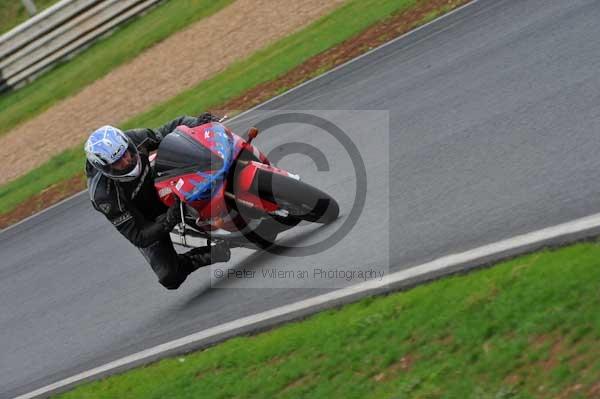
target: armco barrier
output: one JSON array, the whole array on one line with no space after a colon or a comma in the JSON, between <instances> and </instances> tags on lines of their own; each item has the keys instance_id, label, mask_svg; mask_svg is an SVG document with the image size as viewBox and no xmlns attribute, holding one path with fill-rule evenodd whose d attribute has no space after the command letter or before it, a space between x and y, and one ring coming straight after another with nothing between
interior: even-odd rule
<instances>
[{"instance_id":1,"label":"armco barrier","mask_svg":"<svg viewBox=\"0 0 600 399\"><path fill-rule=\"evenodd\" d=\"M0 37L0 92L22 85L33 79L48 67L73 53L130 18L140 13L161 0L63 0L38 14Z\"/></svg>"}]
</instances>

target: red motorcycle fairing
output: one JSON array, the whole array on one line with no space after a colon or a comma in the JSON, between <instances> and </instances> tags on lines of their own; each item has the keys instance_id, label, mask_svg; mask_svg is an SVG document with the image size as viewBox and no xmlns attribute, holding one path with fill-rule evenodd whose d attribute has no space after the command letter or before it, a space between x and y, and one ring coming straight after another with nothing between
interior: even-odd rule
<instances>
[{"instance_id":1,"label":"red motorcycle fairing","mask_svg":"<svg viewBox=\"0 0 600 399\"><path fill-rule=\"evenodd\" d=\"M195 173L188 173L155 183L160 199L165 205L170 206L174 203L176 195L182 202L186 202L184 192L191 190L194 187L190 180L198 180L199 176ZM217 216L222 216L227 213L227 207L225 203L225 184L221 184L212 197L208 200L200 200L186 203L199 212L199 218L203 220L207 220Z\"/></svg>"},{"instance_id":2,"label":"red motorcycle fairing","mask_svg":"<svg viewBox=\"0 0 600 399\"><path fill-rule=\"evenodd\" d=\"M210 198L205 200L186 201L185 193L189 193L198 182L202 180L202 176L195 171L174 176L155 182L155 186L161 200L165 205L170 206L174 203L176 195L181 201L186 203L198 212L198 222L205 221L209 223L203 223L203 228L214 229L215 227L210 225L210 221L220 219L219 227L228 230L237 230L237 226L232 220L226 201L225 187L229 185L227 181L223 181ZM271 166L265 155L245 140L225 127L226 132L233 141L232 157L235 162L244 150L260 161L239 161L238 168L243 165L236 175L236 181L233 182L234 193L227 194L243 205L268 213L275 211L280 208L277 204L261 198L252 191L253 183L259 169L267 172L280 174L286 176L294 176L281 169ZM213 123L209 123L193 128L182 126L176 127L180 134L185 134L212 152L222 157L214 148L211 138ZM198 171L210 174L215 171Z\"/></svg>"},{"instance_id":3,"label":"red motorcycle fairing","mask_svg":"<svg viewBox=\"0 0 600 399\"><path fill-rule=\"evenodd\" d=\"M237 179L234 183L235 192L237 198L253 205L253 206L266 212L273 212L279 209L279 205L265 199L261 198L255 193L253 192L252 187L255 186L254 182L257 177L257 172L260 170L270 173L279 174L288 177L296 177L285 170L273 166L253 161L249 161L244 167L241 172L237 175Z\"/></svg>"},{"instance_id":4,"label":"red motorcycle fairing","mask_svg":"<svg viewBox=\"0 0 600 399\"><path fill-rule=\"evenodd\" d=\"M219 123L214 122L193 128L179 127L163 139L152 162L156 177L155 184L160 200L168 206L173 205L177 197L187 205L180 210L184 213L184 223L177 225L171 234L173 241L187 247L204 245L196 240L225 240L238 246L256 249L270 247L279 233L296 225L302 220L321 224L332 223L339 215L339 206L333 198L319 189L301 181L298 176L271 165L266 156L248 142ZM247 131L250 141L259 132L254 128Z\"/></svg>"},{"instance_id":5,"label":"red motorcycle fairing","mask_svg":"<svg viewBox=\"0 0 600 399\"><path fill-rule=\"evenodd\" d=\"M249 152L263 163L269 165L270 163L266 156L262 152L242 138L223 125L219 124L233 140L233 160L237 159L242 151L245 150ZM211 129L215 123L215 122L192 128L185 126L179 126L177 129L188 134L207 148L218 154L214 148L214 142L211 141L212 133Z\"/></svg>"}]
</instances>

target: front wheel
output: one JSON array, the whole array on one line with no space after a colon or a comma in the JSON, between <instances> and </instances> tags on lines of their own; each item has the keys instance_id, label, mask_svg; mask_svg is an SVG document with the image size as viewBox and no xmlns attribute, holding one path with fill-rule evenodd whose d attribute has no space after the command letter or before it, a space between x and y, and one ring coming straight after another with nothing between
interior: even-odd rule
<instances>
[{"instance_id":1,"label":"front wheel","mask_svg":"<svg viewBox=\"0 0 600 399\"><path fill-rule=\"evenodd\" d=\"M255 180L255 188L259 197L277 204L293 218L312 222L325 224L333 222L339 215L339 206L336 200L324 192L308 184L290 177L275 173L259 170Z\"/></svg>"}]
</instances>

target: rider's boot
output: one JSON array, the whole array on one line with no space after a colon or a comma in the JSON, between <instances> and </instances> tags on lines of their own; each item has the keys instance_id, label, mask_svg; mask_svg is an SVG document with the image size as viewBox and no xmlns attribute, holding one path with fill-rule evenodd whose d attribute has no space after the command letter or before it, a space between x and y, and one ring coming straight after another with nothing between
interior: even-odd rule
<instances>
[{"instance_id":1,"label":"rider's boot","mask_svg":"<svg viewBox=\"0 0 600 399\"><path fill-rule=\"evenodd\" d=\"M223 240L212 245L195 248L183 254L179 255L180 260L188 274L189 274L202 267L210 265L219 262L225 262L229 260L231 255L228 244Z\"/></svg>"}]
</instances>

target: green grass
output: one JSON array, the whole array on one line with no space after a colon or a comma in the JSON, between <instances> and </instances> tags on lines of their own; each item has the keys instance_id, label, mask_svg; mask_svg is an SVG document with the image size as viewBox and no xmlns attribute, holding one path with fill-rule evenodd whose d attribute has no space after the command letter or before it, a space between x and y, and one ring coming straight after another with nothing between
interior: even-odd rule
<instances>
[{"instance_id":1,"label":"green grass","mask_svg":"<svg viewBox=\"0 0 600 399\"><path fill-rule=\"evenodd\" d=\"M25 8L19 0L0 0L0 35L10 30L21 23L27 20L30 17ZM38 13L44 9L47 8L57 2L59 0L34 0Z\"/></svg>"},{"instance_id":2,"label":"green grass","mask_svg":"<svg viewBox=\"0 0 600 399\"><path fill-rule=\"evenodd\" d=\"M228 100L259 84L279 77L308 59L348 39L381 20L397 12L407 9L415 4L416 0L352 0L329 15L324 17L298 33L291 35L256 53L248 59L235 63L222 73L195 86L147 112L140 115L125 123L125 127L157 125L166 120L182 113L196 113L200 110L223 103Z\"/></svg>"},{"instance_id":3,"label":"green grass","mask_svg":"<svg viewBox=\"0 0 600 399\"><path fill-rule=\"evenodd\" d=\"M184 114L195 114L224 102L239 95L258 84L272 80L292 69L311 57L359 33L368 27L393 14L415 5L415 0L352 0L329 15L324 17L302 30L256 53L247 59L234 64L218 75L132 119L123 124L122 128L145 126L157 126L174 117ZM81 172L84 159L82 146L78 146L75 151L69 150L40 167L6 185L0 186L0 213L8 212L21 202L51 185ZM38 179L43 173L44 179ZM62 164L57 169L56 164Z\"/></svg>"},{"instance_id":4,"label":"green grass","mask_svg":"<svg viewBox=\"0 0 600 399\"><path fill-rule=\"evenodd\" d=\"M0 98L0 134L8 132L17 125L47 109L61 100L74 94L118 66L134 58L146 49L185 27L209 15L213 14L232 2L234 0L172 0L158 6L142 18L135 19L121 27L112 35L100 41L70 61L63 63L30 84L19 90L2 94Z\"/></svg>"},{"instance_id":5,"label":"green grass","mask_svg":"<svg viewBox=\"0 0 600 399\"><path fill-rule=\"evenodd\" d=\"M35 169L21 177L0 187L0 214L8 212L24 201L39 193L48 187L56 183L73 177L83 171L84 167L82 151L84 146L70 149L54 157L49 161L40 167Z\"/></svg>"},{"instance_id":6,"label":"green grass","mask_svg":"<svg viewBox=\"0 0 600 399\"><path fill-rule=\"evenodd\" d=\"M234 338L209 349L177 358L165 359L149 366L85 385L57 397L62 399L81 398L245 398L250 397L267 398L521 398L582 397L597 385L600 366L600 244L588 243L521 257L486 270L449 278L385 297L369 298L337 310L328 311L256 336Z\"/></svg>"}]
</instances>

